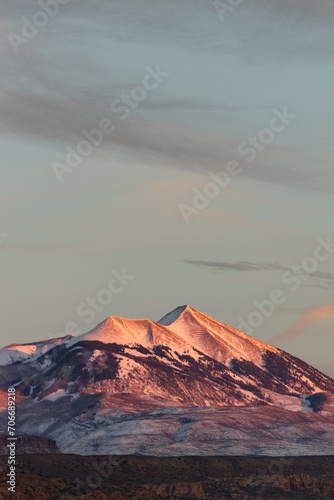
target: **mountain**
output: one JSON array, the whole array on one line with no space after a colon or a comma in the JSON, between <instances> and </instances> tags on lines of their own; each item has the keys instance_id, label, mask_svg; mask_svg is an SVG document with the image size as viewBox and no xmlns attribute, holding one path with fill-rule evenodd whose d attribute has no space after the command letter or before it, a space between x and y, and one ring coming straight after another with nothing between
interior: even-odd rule
<instances>
[{"instance_id":1,"label":"mountain","mask_svg":"<svg viewBox=\"0 0 334 500\"><path fill-rule=\"evenodd\" d=\"M166 454L221 454L240 453L270 454L271 449L277 454L292 451L297 454L329 453L334 447L334 381L306 363L283 351L259 341L188 306L180 306L157 322L110 317L89 332L76 337L69 336L49 341L15 346L15 352L24 353L23 359L10 356L13 350L12 345L0 350L7 364L0 367L3 391L15 384L17 396L18 433L39 436L56 440L61 451L84 454L119 453ZM0 414L0 422L5 430L5 411Z\"/></svg>"}]
</instances>

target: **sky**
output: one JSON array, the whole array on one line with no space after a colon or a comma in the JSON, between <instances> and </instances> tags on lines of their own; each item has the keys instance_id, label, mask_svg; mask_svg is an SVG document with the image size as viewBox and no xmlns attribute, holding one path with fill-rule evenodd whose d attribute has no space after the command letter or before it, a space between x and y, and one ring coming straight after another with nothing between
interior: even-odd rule
<instances>
[{"instance_id":1,"label":"sky","mask_svg":"<svg viewBox=\"0 0 334 500\"><path fill-rule=\"evenodd\" d=\"M178 305L187 304L227 324L289 352L334 377L333 362L334 334L333 123L334 40L333 23L334 7L332 1L288 0L213 1L135 0L14 0L0 7L0 53L2 64L0 86L1 180L0 257L1 346L87 332L109 315L157 320Z\"/></svg>"}]
</instances>

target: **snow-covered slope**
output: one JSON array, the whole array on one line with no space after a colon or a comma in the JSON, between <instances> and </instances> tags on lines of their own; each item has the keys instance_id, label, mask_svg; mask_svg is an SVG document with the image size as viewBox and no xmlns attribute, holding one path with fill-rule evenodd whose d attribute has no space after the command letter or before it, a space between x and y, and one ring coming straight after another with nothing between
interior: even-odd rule
<instances>
[{"instance_id":1,"label":"snow-covered slope","mask_svg":"<svg viewBox=\"0 0 334 500\"><path fill-rule=\"evenodd\" d=\"M0 351L0 366L3 366L18 362L18 361L31 360L38 357L58 345L66 342L73 337L70 335L63 337L55 338L48 340L25 344L13 344L3 347Z\"/></svg>"},{"instance_id":2,"label":"snow-covered slope","mask_svg":"<svg viewBox=\"0 0 334 500\"><path fill-rule=\"evenodd\" d=\"M251 337L244 333L232 327L226 325L188 306L180 306L173 311L162 318L158 323L167 327L172 332L184 341L213 358L223 362L227 363L234 358L239 358L257 363L261 363L261 357L264 352L268 350L278 354L279 350Z\"/></svg>"},{"instance_id":3,"label":"snow-covered slope","mask_svg":"<svg viewBox=\"0 0 334 500\"><path fill-rule=\"evenodd\" d=\"M334 443L334 417L312 413L290 412L284 409L267 406L253 407L225 407L213 406L209 407L164 409L151 412L134 412L130 415L112 414L96 414L94 419L89 420L86 416L78 417L73 423L65 422L62 428L51 430L49 434L56 440L61 451L68 453L75 453L87 455L100 454L133 454L163 456L202 455L238 455L278 456L285 455L333 455Z\"/></svg>"},{"instance_id":4,"label":"snow-covered slope","mask_svg":"<svg viewBox=\"0 0 334 500\"><path fill-rule=\"evenodd\" d=\"M133 344L139 344L146 347L152 347L155 345L167 345L172 348L184 350L190 347L188 343L182 339L179 335L174 334L172 330L154 322L146 319L140 320L127 319L118 317L109 317L92 330L87 333L72 338L68 343L69 347L81 341L99 341L104 343Z\"/></svg>"}]
</instances>

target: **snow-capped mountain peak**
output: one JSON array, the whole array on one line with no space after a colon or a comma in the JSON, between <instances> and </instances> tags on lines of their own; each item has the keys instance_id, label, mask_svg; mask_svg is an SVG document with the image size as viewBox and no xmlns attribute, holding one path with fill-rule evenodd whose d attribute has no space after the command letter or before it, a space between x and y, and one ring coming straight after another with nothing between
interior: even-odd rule
<instances>
[{"instance_id":1,"label":"snow-capped mountain peak","mask_svg":"<svg viewBox=\"0 0 334 500\"><path fill-rule=\"evenodd\" d=\"M157 322L146 319L129 319L112 316L103 321L90 331L77 337L73 337L68 343L69 348L80 341L97 341L105 343L116 343L126 345L140 344L147 348L159 345L166 345L179 352L189 351L190 348L194 348L219 361L226 363L235 358L240 358L262 365L262 356L268 349L278 353L276 348L272 347L210 317L187 305L177 307Z\"/></svg>"},{"instance_id":2,"label":"snow-capped mountain peak","mask_svg":"<svg viewBox=\"0 0 334 500\"><path fill-rule=\"evenodd\" d=\"M168 326L175 322L182 314L186 309L192 309L187 305L182 305L184 306L179 306L175 308L175 309L168 313L156 323L166 326Z\"/></svg>"},{"instance_id":3,"label":"snow-capped mountain peak","mask_svg":"<svg viewBox=\"0 0 334 500\"><path fill-rule=\"evenodd\" d=\"M87 333L72 338L68 343L69 347L81 341L97 341L105 343L116 343L124 345L128 345L139 344L145 347L152 347L155 345L167 345L175 349L183 350L191 347L184 340L166 327L147 319L142 319L136 320L123 318L115 316L111 316L99 324L93 329Z\"/></svg>"},{"instance_id":4,"label":"snow-capped mountain peak","mask_svg":"<svg viewBox=\"0 0 334 500\"><path fill-rule=\"evenodd\" d=\"M163 325L184 341L199 350L219 361L226 363L235 358L243 358L261 365L262 354L269 349L278 353L278 349L270 346L230 326L224 324L206 315L187 305L178 307L157 322Z\"/></svg>"}]
</instances>

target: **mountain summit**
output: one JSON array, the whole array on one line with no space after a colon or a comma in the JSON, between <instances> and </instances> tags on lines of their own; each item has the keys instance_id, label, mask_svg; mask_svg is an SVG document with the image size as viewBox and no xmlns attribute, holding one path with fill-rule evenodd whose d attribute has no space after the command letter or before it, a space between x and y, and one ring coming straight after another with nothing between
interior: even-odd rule
<instances>
[{"instance_id":1,"label":"mountain summit","mask_svg":"<svg viewBox=\"0 0 334 500\"><path fill-rule=\"evenodd\" d=\"M165 326L180 338L194 347L217 360L224 363L228 363L232 359L238 357L259 363L262 355L267 350L274 352L279 352L279 350L253 338L242 332L232 327L226 325L186 305L178 307L158 321L157 323Z\"/></svg>"},{"instance_id":2,"label":"mountain summit","mask_svg":"<svg viewBox=\"0 0 334 500\"><path fill-rule=\"evenodd\" d=\"M188 431L182 426L195 414L201 421L200 415L218 415L219 425L226 425L224 418L232 412L231 423L241 416L244 423L244 415L255 417L254 424L268 418L289 426L286 422L304 421L310 435L317 426L317 437L321 431L318 424L331 418L334 381L306 363L283 351L259 341L188 306L179 306L157 322L146 319L135 320L111 316L84 335L22 345L10 345L0 351L2 391L15 384L18 403L18 427L21 434L34 434L56 440L61 450L86 454L93 450L98 453L121 452L128 448L118 436L134 432L135 440L132 450L153 450L155 445L154 428L162 430L161 425L174 428L170 442L173 449L188 440ZM141 428L143 415L149 415L149 426L154 435L149 439L145 425ZM187 416L179 420L170 415L186 412ZM312 446L301 448L311 454ZM191 450L196 454L198 442ZM36 411L40 417L36 425ZM328 438L327 429L322 439Z\"/></svg>"}]
</instances>

